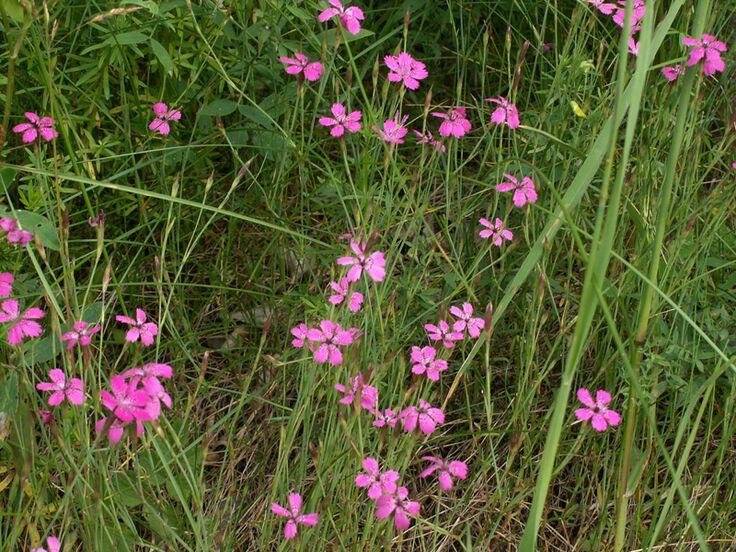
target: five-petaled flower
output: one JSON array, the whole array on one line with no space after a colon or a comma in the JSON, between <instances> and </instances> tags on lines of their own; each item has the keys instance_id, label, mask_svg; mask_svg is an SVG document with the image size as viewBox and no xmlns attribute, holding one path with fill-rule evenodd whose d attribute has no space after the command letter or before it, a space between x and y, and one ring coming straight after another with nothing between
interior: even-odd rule
<instances>
[{"instance_id":1,"label":"five-petaled flower","mask_svg":"<svg viewBox=\"0 0 736 552\"><path fill-rule=\"evenodd\" d=\"M598 432L603 432L610 426L616 426L620 424L621 420L621 416L618 412L608 408L612 398L609 392L602 390L596 391L594 400L589 390L585 388L580 388L577 392L578 400L585 406L575 410L575 415L577 419L583 422L590 421L591 426Z\"/></svg>"},{"instance_id":2,"label":"five-petaled flower","mask_svg":"<svg viewBox=\"0 0 736 552\"><path fill-rule=\"evenodd\" d=\"M329 0L330 6L318 14L318 22L325 22L337 16L345 29L352 35L357 35L361 29L361 22L365 17L363 12L358 6L352 6L344 7L340 0Z\"/></svg>"},{"instance_id":3,"label":"five-petaled flower","mask_svg":"<svg viewBox=\"0 0 736 552\"><path fill-rule=\"evenodd\" d=\"M410 406L403 409L399 414L399 419L402 425L403 430L408 433L412 432L418 427L423 434L428 435L435 431L438 426L444 423L445 419L444 413L440 408L434 407L428 402L424 400L420 400L418 406Z\"/></svg>"},{"instance_id":4,"label":"five-petaled flower","mask_svg":"<svg viewBox=\"0 0 736 552\"><path fill-rule=\"evenodd\" d=\"M719 40L714 36L709 34L703 34L702 38L698 38L687 36L682 39L683 45L691 48L687 62L687 66L693 66L703 61L703 73L706 77L725 70L725 63L720 55L728 50L726 43Z\"/></svg>"},{"instance_id":5,"label":"five-petaled flower","mask_svg":"<svg viewBox=\"0 0 736 552\"><path fill-rule=\"evenodd\" d=\"M330 133L333 137L338 138L342 137L346 132L353 133L360 131L361 127L362 112L357 110L347 113L345 106L341 103L334 103L331 108L332 117L323 116L319 118L319 124L325 127L331 128Z\"/></svg>"},{"instance_id":6,"label":"five-petaled flower","mask_svg":"<svg viewBox=\"0 0 736 552\"><path fill-rule=\"evenodd\" d=\"M277 516L288 518L284 528L284 539L290 540L296 537L298 532L298 525L304 525L310 527L314 526L319 522L319 517L318 513L314 513L302 514L302 498L300 494L291 492L288 496L288 503L289 507L287 508L275 502L271 504L271 512Z\"/></svg>"},{"instance_id":7,"label":"five-petaled flower","mask_svg":"<svg viewBox=\"0 0 736 552\"><path fill-rule=\"evenodd\" d=\"M22 142L28 144L35 142L40 138L47 142L51 141L58 137L58 133L54 127L54 122L53 118L48 116L40 117L34 112L26 112L25 115L27 122L18 124L12 128L13 132L21 135Z\"/></svg>"},{"instance_id":8,"label":"five-petaled flower","mask_svg":"<svg viewBox=\"0 0 736 552\"><path fill-rule=\"evenodd\" d=\"M408 52L401 52L396 56L390 55L384 56L384 62L389 69L388 78L389 82L401 82L407 89L416 90L420 87L420 81L424 79L428 76L428 72L424 63L415 59Z\"/></svg>"},{"instance_id":9,"label":"five-petaled flower","mask_svg":"<svg viewBox=\"0 0 736 552\"><path fill-rule=\"evenodd\" d=\"M667 66L662 68L661 71L664 78L669 82L673 82L677 80L685 71L685 66L681 65L676 65L674 66Z\"/></svg>"},{"instance_id":10,"label":"five-petaled flower","mask_svg":"<svg viewBox=\"0 0 736 552\"><path fill-rule=\"evenodd\" d=\"M443 491L447 491L453 488L453 478L465 480L468 473L468 468L465 462L459 461L450 461L434 456L425 456L421 459L431 464L419 474L420 479L428 477L438 471L438 478L439 488Z\"/></svg>"},{"instance_id":11,"label":"five-petaled flower","mask_svg":"<svg viewBox=\"0 0 736 552\"><path fill-rule=\"evenodd\" d=\"M465 301L461 307L455 306L450 307L450 312L456 320L453 324L453 329L457 332L466 332L472 338L478 338L485 326L485 319L473 316L474 310L473 305Z\"/></svg>"},{"instance_id":12,"label":"five-petaled flower","mask_svg":"<svg viewBox=\"0 0 736 552\"><path fill-rule=\"evenodd\" d=\"M360 373L351 378L348 385L344 385L339 383L334 386L336 391L342 395L338 403L348 406L352 406L357 400L361 408L370 412L374 412L378 403L378 391L376 387L366 384L362 373Z\"/></svg>"},{"instance_id":13,"label":"five-petaled flower","mask_svg":"<svg viewBox=\"0 0 736 552\"><path fill-rule=\"evenodd\" d=\"M421 508L419 502L410 500L408 496L408 489L402 486L396 488L393 492L382 494L376 501L376 510L375 514L378 519L385 519L389 517L393 514L395 527L399 530L406 530L411 524L410 518L418 516Z\"/></svg>"},{"instance_id":14,"label":"five-petaled flower","mask_svg":"<svg viewBox=\"0 0 736 552\"><path fill-rule=\"evenodd\" d=\"M285 72L290 75L297 75L302 74L305 79L311 82L318 81L323 74L324 69L322 63L318 61L311 62L305 54L299 52L295 52L294 57L280 56L279 60L285 67Z\"/></svg>"},{"instance_id":15,"label":"five-petaled flower","mask_svg":"<svg viewBox=\"0 0 736 552\"><path fill-rule=\"evenodd\" d=\"M180 120L182 115L180 110L168 107L166 103L162 102L156 102L152 107L155 117L149 124L149 130L164 136L167 136L170 132L170 121L176 121Z\"/></svg>"},{"instance_id":16,"label":"five-petaled flower","mask_svg":"<svg viewBox=\"0 0 736 552\"><path fill-rule=\"evenodd\" d=\"M449 110L447 113L437 112L433 112L430 114L443 120L439 128L439 132L441 136L446 137L452 136L457 138L461 138L471 130L472 126L470 121L466 115L466 109L463 107L457 107Z\"/></svg>"},{"instance_id":17,"label":"five-petaled flower","mask_svg":"<svg viewBox=\"0 0 736 552\"><path fill-rule=\"evenodd\" d=\"M436 324L425 324L424 327L427 333L428 337L431 341L441 341L444 347L451 350L454 346L456 341L461 341L463 337L462 333L453 329L445 320L441 320Z\"/></svg>"},{"instance_id":18,"label":"five-petaled flower","mask_svg":"<svg viewBox=\"0 0 736 552\"><path fill-rule=\"evenodd\" d=\"M520 118L518 110L515 104L512 103L504 97L497 97L485 100L496 104L497 106L491 115L491 123L498 125L505 125L512 129L517 129L520 125Z\"/></svg>"},{"instance_id":19,"label":"five-petaled flower","mask_svg":"<svg viewBox=\"0 0 736 552\"><path fill-rule=\"evenodd\" d=\"M344 329L338 324L330 320L322 320L319 325L319 328L310 328L307 333L307 337L314 349L313 354L314 361L320 364L328 363L334 366L342 364L343 358L341 348L349 345L353 343L355 339L355 335L353 331Z\"/></svg>"},{"instance_id":20,"label":"five-petaled flower","mask_svg":"<svg viewBox=\"0 0 736 552\"><path fill-rule=\"evenodd\" d=\"M342 304L347 299L346 303L349 311L355 313L361 310L364 299L363 293L352 291L351 293L350 288L351 281L346 278L341 278L338 282L330 281L330 286L332 294L329 296L328 301L335 306Z\"/></svg>"},{"instance_id":21,"label":"five-petaled flower","mask_svg":"<svg viewBox=\"0 0 736 552\"><path fill-rule=\"evenodd\" d=\"M437 358L437 350L431 346L426 346L422 347L412 346L410 356L412 364L412 373L418 375L424 374L430 381L438 381L440 377L441 372L447 370L448 366L447 360Z\"/></svg>"},{"instance_id":22,"label":"five-petaled flower","mask_svg":"<svg viewBox=\"0 0 736 552\"><path fill-rule=\"evenodd\" d=\"M309 329L310 329L305 323L301 323L290 330L293 337L292 342L292 346L299 349L304 347L307 341Z\"/></svg>"},{"instance_id":23,"label":"five-petaled flower","mask_svg":"<svg viewBox=\"0 0 736 552\"><path fill-rule=\"evenodd\" d=\"M532 178L528 176L523 177L520 182L515 176L509 174L504 174L506 180L500 183L495 187L497 191L503 193L513 191L513 202L516 207L521 208L528 204L532 204L536 202L538 198L536 187Z\"/></svg>"},{"instance_id":24,"label":"five-petaled flower","mask_svg":"<svg viewBox=\"0 0 736 552\"><path fill-rule=\"evenodd\" d=\"M405 116L400 120L396 118L385 120L382 128L375 129L380 138L389 144L395 145L404 144L404 139L408 131L407 127L405 126L409 116Z\"/></svg>"},{"instance_id":25,"label":"five-petaled flower","mask_svg":"<svg viewBox=\"0 0 736 552\"><path fill-rule=\"evenodd\" d=\"M381 471L378 461L374 458L370 457L365 457L362 462L363 471L356 476L355 483L357 487L367 489L367 494L370 499L375 501L384 494L389 494L395 492L400 477L398 472L394 470Z\"/></svg>"},{"instance_id":26,"label":"five-petaled flower","mask_svg":"<svg viewBox=\"0 0 736 552\"><path fill-rule=\"evenodd\" d=\"M155 337L158 333L158 327L156 323L152 322L147 322L147 314L141 308L136 308L136 319L123 315L116 315L115 319L118 322L131 326L126 333L125 338L127 342L133 343L139 340L144 347L150 346L154 343Z\"/></svg>"},{"instance_id":27,"label":"five-petaled flower","mask_svg":"<svg viewBox=\"0 0 736 552\"><path fill-rule=\"evenodd\" d=\"M41 382L36 385L36 389L40 391L49 392L48 403L51 406L58 406L65 400L74 405L82 405L85 401L84 388L83 381L79 378L67 378L64 372L61 369L55 368L48 372L50 382Z\"/></svg>"},{"instance_id":28,"label":"five-petaled flower","mask_svg":"<svg viewBox=\"0 0 736 552\"><path fill-rule=\"evenodd\" d=\"M366 244L357 240L350 240L350 248L355 256L343 256L338 258L336 262L341 266L349 266L346 277L348 281L355 282L359 280L364 270L369 278L377 282L383 281L386 273L385 264L385 256L383 252L379 251L375 251L369 254L366 253Z\"/></svg>"},{"instance_id":29,"label":"five-petaled flower","mask_svg":"<svg viewBox=\"0 0 736 552\"><path fill-rule=\"evenodd\" d=\"M500 247L506 241L511 241L513 238L513 232L507 228L503 220L499 218L497 218L492 222L485 218L480 218L479 222L484 228L479 232L479 236L484 239L490 239L493 245Z\"/></svg>"},{"instance_id":30,"label":"five-petaled flower","mask_svg":"<svg viewBox=\"0 0 736 552\"><path fill-rule=\"evenodd\" d=\"M61 340L66 343L67 349L73 349L75 346L86 347L90 345L92 340L92 336L99 332L102 327L98 324L93 325L81 319L80 321L74 322L71 330L66 332L61 336Z\"/></svg>"},{"instance_id":31,"label":"five-petaled flower","mask_svg":"<svg viewBox=\"0 0 736 552\"><path fill-rule=\"evenodd\" d=\"M374 413L374 420L372 425L377 428L389 427L390 428L395 428L398 422L398 415L392 408L387 408L383 411L377 410Z\"/></svg>"},{"instance_id":32,"label":"five-petaled flower","mask_svg":"<svg viewBox=\"0 0 736 552\"><path fill-rule=\"evenodd\" d=\"M35 307L27 309L24 313L20 314L20 305L18 301L14 299L6 299L0 305L0 323L10 323L7 333L7 342L11 345L19 345L26 339L39 337L43 331L42 325L35 321L44 317L45 313L42 309Z\"/></svg>"}]
</instances>

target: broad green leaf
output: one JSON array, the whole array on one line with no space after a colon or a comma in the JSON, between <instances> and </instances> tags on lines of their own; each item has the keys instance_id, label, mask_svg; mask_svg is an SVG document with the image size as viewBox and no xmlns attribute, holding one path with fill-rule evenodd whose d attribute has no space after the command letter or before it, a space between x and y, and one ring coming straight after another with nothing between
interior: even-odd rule
<instances>
[{"instance_id":1,"label":"broad green leaf","mask_svg":"<svg viewBox=\"0 0 736 552\"><path fill-rule=\"evenodd\" d=\"M173 73L174 65L172 60L168 52L162 44L152 37L150 40L150 45L153 52L159 62L167 74L171 75Z\"/></svg>"},{"instance_id":2,"label":"broad green leaf","mask_svg":"<svg viewBox=\"0 0 736 552\"><path fill-rule=\"evenodd\" d=\"M221 117L226 116L234 112L238 108L238 104L232 100L224 99L218 99L211 102L199 111L199 115L204 116L216 116Z\"/></svg>"}]
</instances>

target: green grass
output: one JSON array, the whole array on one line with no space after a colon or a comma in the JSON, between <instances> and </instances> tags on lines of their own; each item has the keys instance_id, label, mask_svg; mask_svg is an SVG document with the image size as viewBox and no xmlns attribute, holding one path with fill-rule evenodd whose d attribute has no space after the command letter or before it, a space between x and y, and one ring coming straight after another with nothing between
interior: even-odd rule
<instances>
[{"instance_id":1,"label":"green grass","mask_svg":"<svg viewBox=\"0 0 736 552\"><path fill-rule=\"evenodd\" d=\"M730 550L736 547L736 454L736 278L736 150L734 57L728 52L726 73L712 80L692 71L670 86L658 70L684 58L680 36L708 31L735 47L736 0L650 0L638 59L626 55L619 29L581 0L449 0L363 1L366 33L351 39L314 19L323 2L283 0L34 3L0 0L0 104L4 107L0 151L0 212L24 210L43 246L15 250L0 239L0 271L13 271L21 302L46 306L45 339L21 349L0 345L0 551L28 550L48 534L60 534L66 550L527 550ZM172 363L174 406L144 438L113 447L95 439L93 424L102 413L97 396L112 374L155 359ZM493 304L493 332L459 347L438 384L411 379L407 349L425 340L422 327L466 299L481 309ZM360 371L370 374L385 408L423 399L445 407L447 422L429 438L377 432L368 418L338 405L333 385ZM354 317L327 305L325 290L347 245L338 236L351 231L373 236L388 258L388 279L367 289L365 309ZM422 505L422 515L404 535L378 519L353 480L367 454L396 469ZM475 129L441 156L409 141L388 151L371 130L400 110L415 128L437 128L428 110L466 105ZM364 333L338 368L320 367L290 345L290 327L331 317ZM54 365L84 377L90 397L83 409L59 408L55 427L42 427L36 413L44 402L34 387ZM601 436L573 421L576 388L609 388L625 422ZM268 509L294 489L322 519L291 545L281 543L282 523ZM416 94L386 84L382 56L403 48L427 63L430 75ZM126 346L114 316L140 306L156 316L163 330L157 345L140 353ZM468 460L470 476L446 496L418 476L425 453ZM88 362L62 352L58 333L80 315L105 325ZM54 116L61 137L40 149L22 146L10 130L28 109ZM339 144L315 122L336 99L363 111L364 129ZM526 210L511 209L508 195L493 190L506 171L534 176L541 200ZM326 77L302 87L284 73L277 57L298 49L324 61ZM513 133L490 126L487 96L510 95L521 108L523 128ZM166 140L149 134L150 105L158 99L182 107L183 117ZM501 216L514 229L514 244L492 249L476 237L481 216ZM86 220L104 210L104 231L92 229Z\"/></svg>"}]
</instances>

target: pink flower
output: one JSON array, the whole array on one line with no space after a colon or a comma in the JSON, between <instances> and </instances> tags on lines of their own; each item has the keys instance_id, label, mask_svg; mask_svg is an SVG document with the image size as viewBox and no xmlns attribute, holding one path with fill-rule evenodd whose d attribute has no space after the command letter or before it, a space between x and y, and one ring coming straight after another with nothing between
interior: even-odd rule
<instances>
[{"instance_id":1,"label":"pink flower","mask_svg":"<svg viewBox=\"0 0 736 552\"><path fill-rule=\"evenodd\" d=\"M422 460L430 462L430 465L420 473L419 478L425 478L438 471L438 476L439 488L443 491L450 491L453 487L453 478L464 480L467 476L468 470L466 463L459 461L447 461L441 458L433 456L423 456Z\"/></svg>"},{"instance_id":2,"label":"pink flower","mask_svg":"<svg viewBox=\"0 0 736 552\"><path fill-rule=\"evenodd\" d=\"M284 539L290 540L296 537L298 532L298 525L305 525L311 527L317 525L320 516L316 513L302 514L302 498L300 494L296 493L289 493L288 498L289 509L288 509L275 502L271 506L271 510L276 516L288 518L284 528Z\"/></svg>"},{"instance_id":3,"label":"pink flower","mask_svg":"<svg viewBox=\"0 0 736 552\"><path fill-rule=\"evenodd\" d=\"M646 9L645 0L633 0L633 7L631 19L631 23L630 23L632 32L637 32L640 27L640 23L646 13ZM615 24L623 28L625 20L626 0L618 0L618 5L612 18Z\"/></svg>"},{"instance_id":4,"label":"pink flower","mask_svg":"<svg viewBox=\"0 0 736 552\"><path fill-rule=\"evenodd\" d=\"M638 42L632 37L630 37L628 43L628 49L631 54L636 57L639 53L639 42Z\"/></svg>"},{"instance_id":5,"label":"pink flower","mask_svg":"<svg viewBox=\"0 0 736 552\"><path fill-rule=\"evenodd\" d=\"M2 218L0 221L0 230L7 232L7 241L11 244L25 246L32 241L33 237L32 233L28 231L20 229L15 219L7 218Z\"/></svg>"},{"instance_id":6,"label":"pink flower","mask_svg":"<svg viewBox=\"0 0 736 552\"><path fill-rule=\"evenodd\" d=\"M452 349L456 343L453 342L462 340L464 336L460 332L453 330L445 320L440 320L437 325L431 324L425 324L424 327L427 333L428 337L431 341L442 341L443 346L448 349Z\"/></svg>"},{"instance_id":7,"label":"pink flower","mask_svg":"<svg viewBox=\"0 0 736 552\"><path fill-rule=\"evenodd\" d=\"M601 432L606 430L608 426L616 426L620 424L621 420L621 415L617 412L608 408L611 401L611 397L610 393L604 390L597 390L594 401L589 390L585 388L580 388L577 392L578 400L586 407L577 409L575 413L576 418L583 422L590 421L592 426L596 431Z\"/></svg>"},{"instance_id":8,"label":"pink flower","mask_svg":"<svg viewBox=\"0 0 736 552\"><path fill-rule=\"evenodd\" d=\"M156 102L152 107L155 117L149 124L148 128L153 132L165 136L169 135L170 131L170 126L169 121L177 121L181 119L181 113L179 110L172 108L170 110L166 103L162 102Z\"/></svg>"},{"instance_id":9,"label":"pink flower","mask_svg":"<svg viewBox=\"0 0 736 552\"><path fill-rule=\"evenodd\" d=\"M388 408L383 411L376 410L374 413L374 421L372 425L377 428L389 427L390 428L395 428L397 424L398 420L398 416L394 410Z\"/></svg>"},{"instance_id":10,"label":"pink flower","mask_svg":"<svg viewBox=\"0 0 736 552\"><path fill-rule=\"evenodd\" d=\"M417 138L417 143L431 146L440 153L445 153L446 149L445 145L441 142L435 139L431 132L427 131L426 134L413 129L413 131Z\"/></svg>"},{"instance_id":11,"label":"pink flower","mask_svg":"<svg viewBox=\"0 0 736 552\"><path fill-rule=\"evenodd\" d=\"M31 549L31 552L61 552L61 544L59 539L55 536L52 535L47 538L46 544L47 548L39 547Z\"/></svg>"},{"instance_id":12,"label":"pink flower","mask_svg":"<svg viewBox=\"0 0 736 552\"><path fill-rule=\"evenodd\" d=\"M354 6L344 7L340 0L329 0L330 7L323 10L318 16L318 22L324 22L337 16L345 29L352 35L357 35L361 29L361 22L365 17L363 11L358 7Z\"/></svg>"},{"instance_id":13,"label":"pink flower","mask_svg":"<svg viewBox=\"0 0 736 552\"><path fill-rule=\"evenodd\" d=\"M680 75L684 74L685 68L683 65L678 65L674 66L667 66L662 68L661 72L665 79L669 82L673 82L677 80Z\"/></svg>"},{"instance_id":14,"label":"pink flower","mask_svg":"<svg viewBox=\"0 0 736 552\"><path fill-rule=\"evenodd\" d=\"M108 426L107 435L109 442L114 445L118 443L122 438L124 434L126 424L124 424L114 417L112 423ZM105 429L108 419L107 417L103 417L95 422L95 431L98 435ZM136 432L139 437L143 435L143 425L136 423Z\"/></svg>"},{"instance_id":15,"label":"pink flower","mask_svg":"<svg viewBox=\"0 0 736 552\"><path fill-rule=\"evenodd\" d=\"M38 412L40 419L41 417L41 422L45 425L51 425L54 421L54 415L52 411L44 409L40 409Z\"/></svg>"},{"instance_id":16,"label":"pink flower","mask_svg":"<svg viewBox=\"0 0 736 552\"><path fill-rule=\"evenodd\" d=\"M511 241L513 238L513 234L511 230L507 229L504 223L500 218L496 218L492 224L487 218L480 218L479 223L486 228L479 232L479 236L484 239L491 239L493 245L500 247L505 241Z\"/></svg>"},{"instance_id":17,"label":"pink flower","mask_svg":"<svg viewBox=\"0 0 736 552\"><path fill-rule=\"evenodd\" d=\"M419 375L425 374L428 379L432 381L438 381L440 377L440 373L448 368L448 364L446 360L436 358L437 354L437 350L431 346L420 347L412 346L410 356L412 363L412 373Z\"/></svg>"},{"instance_id":18,"label":"pink flower","mask_svg":"<svg viewBox=\"0 0 736 552\"><path fill-rule=\"evenodd\" d=\"M404 116L400 121L396 119L387 119L384 123L382 129L375 129L381 139L390 144L397 145L404 143L404 138L408 132L408 130L405 125L408 117Z\"/></svg>"},{"instance_id":19,"label":"pink flower","mask_svg":"<svg viewBox=\"0 0 736 552\"><path fill-rule=\"evenodd\" d=\"M124 371L121 375L125 378L159 378L170 379L173 375L173 369L169 364L154 362Z\"/></svg>"},{"instance_id":20,"label":"pink flower","mask_svg":"<svg viewBox=\"0 0 736 552\"><path fill-rule=\"evenodd\" d=\"M408 433L413 432L418 426L421 432L428 435L435 431L438 425L443 424L445 419L443 411L439 408L434 407L425 400L419 400L419 407L410 406L403 409L399 414L399 419L401 422L403 430Z\"/></svg>"},{"instance_id":21,"label":"pink flower","mask_svg":"<svg viewBox=\"0 0 736 552\"><path fill-rule=\"evenodd\" d=\"M292 341L292 346L298 349L303 348L306 342L308 334L310 328L304 323L298 325L291 329L291 333L294 338Z\"/></svg>"},{"instance_id":22,"label":"pink flower","mask_svg":"<svg viewBox=\"0 0 736 552\"><path fill-rule=\"evenodd\" d=\"M349 385L335 384L335 390L343 395L338 403L348 406L353 405L357 397L362 408L370 412L375 411L378 401L378 390L373 386L365 384L364 376L360 373L350 379Z\"/></svg>"},{"instance_id":23,"label":"pink flower","mask_svg":"<svg viewBox=\"0 0 736 552\"><path fill-rule=\"evenodd\" d=\"M4 298L10 296L12 293L12 289L14 281L14 274L7 272L2 272L0 275L0 298Z\"/></svg>"},{"instance_id":24,"label":"pink flower","mask_svg":"<svg viewBox=\"0 0 736 552\"><path fill-rule=\"evenodd\" d=\"M528 204L532 204L536 202L538 198L535 184L531 177L526 176L519 182L517 178L509 174L504 174L506 180L496 186L496 190L501 193L513 191L513 202L516 207L520 208Z\"/></svg>"},{"instance_id":25,"label":"pink flower","mask_svg":"<svg viewBox=\"0 0 736 552\"><path fill-rule=\"evenodd\" d=\"M505 98L503 97L496 97L485 100L496 104L499 106L491 113L491 123L498 125L505 125L512 129L517 129L520 125L520 118L518 110L516 106Z\"/></svg>"},{"instance_id":26,"label":"pink flower","mask_svg":"<svg viewBox=\"0 0 736 552\"><path fill-rule=\"evenodd\" d=\"M458 138L462 137L471 130L472 126L470 121L466 118L466 109L463 107L458 107L450 109L448 113L432 112L431 114L435 117L443 119L439 129L440 135L444 137L452 136Z\"/></svg>"},{"instance_id":27,"label":"pink flower","mask_svg":"<svg viewBox=\"0 0 736 552\"><path fill-rule=\"evenodd\" d=\"M114 414L116 419L124 425L134 421L149 421L151 417L147 409L150 398L149 394L143 389L138 387L138 382L133 380L127 381L123 375L115 375L110 378L110 387L111 391L103 390L100 391L100 398L103 406L109 410Z\"/></svg>"},{"instance_id":28,"label":"pink flower","mask_svg":"<svg viewBox=\"0 0 736 552\"><path fill-rule=\"evenodd\" d=\"M67 380L66 376L62 370L55 368L48 372L51 382L41 382L36 385L37 390L51 393L48 398L48 404L51 406L59 406L65 399L73 405L82 405L85 401L84 388L82 380L78 378L71 378Z\"/></svg>"},{"instance_id":29,"label":"pink flower","mask_svg":"<svg viewBox=\"0 0 736 552\"><path fill-rule=\"evenodd\" d=\"M158 327L156 323L150 322L146 322L147 316L145 312L140 308L136 308L136 318L133 319L124 315L116 315L116 321L132 327L126 332L125 338L127 342L134 343L140 339L141 343L144 347L150 346L154 343L154 339L158 332Z\"/></svg>"},{"instance_id":30,"label":"pink flower","mask_svg":"<svg viewBox=\"0 0 736 552\"><path fill-rule=\"evenodd\" d=\"M26 112L25 117L28 122L15 125L12 129L14 133L21 134L21 139L23 143L28 144L35 142L39 137L48 143L58 137L58 133L54 128L54 122L53 118L46 116L40 117L34 112Z\"/></svg>"},{"instance_id":31,"label":"pink flower","mask_svg":"<svg viewBox=\"0 0 736 552\"><path fill-rule=\"evenodd\" d=\"M311 62L307 56L300 52L295 52L293 58L285 56L280 56L279 60L285 67L285 72L290 75L298 75L301 73L307 81L313 82L319 80L323 74L323 65L319 61Z\"/></svg>"},{"instance_id":32,"label":"pink flower","mask_svg":"<svg viewBox=\"0 0 736 552\"><path fill-rule=\"evenodd\" d=\"M368 497L374 502L384 494L390 494L396 491L399 478L399 473L394 470L388 470L382 473L378 462L375 458L370 457L366 457L362 462L363 471L355 479L355 485L360 488L367 488Z\"/></svg>"},{"instance_id":33,"label":"pink flower","mask_svg":"<svg viewBox=\"0 0 736 552\"><path fill-rule=\"evenodd\" d=\"M0 323L11 323L7 333L7 342L11 345L20 345L25 339L39 337L43 331L42 326L36 321L44 317L45 313L42 309L35 307L29 308L21 316L19 302L14 299L7 299L0 304Z\"/></svg>"},{"instance_id":34,"label":"pink flower","mask_svg":"<svg viewBox=\"0 0 736 552\"><path fill-rule=\"evenodd\" d=\"M322 365L326 362L334 366L341 364L343 359L341 348L349 345L353 343L355 339L354 334L351 330L345 330L338 324L329 320L324 320L320 322L319 328L312 328L308 330L307 337L310 342L314 345L313 357L315 362Z\"/></svg>"},{"instance_id":35,"label":"pink flower","mask_svg":"<svg viewBox=\"0 0 736 552\"><path fill-rule=\"evenodd\" d=\"M588 0L588 3L592 5L600 11L603 15L610 15L618 8L615 4L608 2L604 0Z\"/></svg>"},{"instance_id":36,"label":"pink flower","mask_svg":"<svg viewBox=\"0 0 736 552\"><path fill-rule=\"evenodd\" d=\"M723 42L718 40L715 36L708 34L704 34L702 38L685 37L681 40L683 44L691 48L690 54L687 62L687 66L693 66L703 60L703 73L706 77L725 70L725 63L720 55L728 50L727 45Z\"/></svg>"},{"instance_id":37,"label":"pink flower","mask_svg":"<svg viewBox=\"0 0 736 552\"><path fill-rule=\"evenodd\" d=\"M349 287L351 282L347 278L343 278L336 282L330 282L333 293L328 300L332 305L339 305L348 298L347 302L348 310L354 313L360 311L364 298L363 294L359 292L350 292Z\"/></svg>"},{"instance_id":38,"label":"pink flower","mask_svg":"<svg viewBox=\"0 0 736 552\"><path fill-rule=\"evenodd\" d=\"M75 346L86 347L90 345L92 340L92 336L102 330L99 324L92 325L85 321L81 320L76 322L72 325L72 330L66 332L61 336L61 340L66 343L67 349L73 349Z\"/></svg>"},{"instance_id":39,"label":"pink flower","mask_svg":"<svg viewBox=\"0 0 736 552\"><path fill-rule=\"evenodd\" d=\"M465 302L462 307L452 306L449 310L456 320L453 325L453 329L457 332L467 332L470 337L474 338L478 338L485 326L485 319L473 316L474 309L471 303Z\"/></svg>"},{"instance_id":40,"label":"pink flower","mask_svg":"<svg viewBox=\"0 0 736 552\"><path fill-rule=\"evenodd\" d=\"M332 117L328 117L324 116L319 118L320 125L327 127L332 127L330 133L333 137L338 138L342 137L346 130L351 133L357 133L361 128L361 124L362 112L358 110L347 113L344 105L340 103L334 103L331 108Z\"/></svg>"},{"instance_id":41,"label":"pink flower","mask_svg":"<svg viewBox=\"0 0 736 552\"><path fill-rule=\"evenodd\" d=\"M148 396L148 401L145 407L151 420L157 419L161 412L161 403L170 409L173 403L171 396L167 393L159 378L170 379L173 375L173 368L167 364L154 362L124 371L121 376L129 380L129 385L137 389L141 387Z\"/></svg>"},{"instance_id":42,"label":"pink flower","mask_svg":"<svg viewBox=\"0 0 736 552\"><path fill-rule=\"evenodd\" d=\"M405 487L397 487L393 492L381 495L376 501L376 517L379 519L385 519L389 517L393 514L395 527L399 530L406 530L411 524L410 518L418 516L420 511L420 503L408 499L408 489Z\"/></svg>"},{"instance_id":43,"label":"pink flower","mask_svg":"<svg viewBox=\"0 0 736 552\"><path fill-rule=\"evenodd\" d=\"M388 78L389 82L401 82L408 89L413 90L417 90L420 85L419 81L425 79L428 75L425 64L415 59L406 52L401 52L398 56L388 55L384 57L384 62L389 69Z\"/></svg>"},{"instance_id":44,"label":"pink flower","mask_svg":"<svg viewBox=\"0 0 736 552\"><path fill-rule=\"evenodd\" d=\"M384 280L386 272L385 265L385 256L383 252L376 251L367 256L365 249L367 245L356 240L350 240L350 247L355 256L344 256L337 259L337 264L341 266L350 266L346 277L349 282L355 282L359 280L364 270L369 277L374 281L379 282Z\"/></svg>"}]
</instances>

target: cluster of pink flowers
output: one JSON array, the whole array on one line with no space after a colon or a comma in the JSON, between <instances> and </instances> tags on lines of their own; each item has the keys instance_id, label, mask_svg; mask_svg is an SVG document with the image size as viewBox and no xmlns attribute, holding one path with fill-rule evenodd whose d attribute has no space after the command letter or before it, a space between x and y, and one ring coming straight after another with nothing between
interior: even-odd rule
<instances>
[{"instance_id":1,"label":"cluster of pink flowers","mask_svg":"<svg viewBox=\"0 0 736 552\"><path fill-rule=\"evenodd\" d=\"M33 237L32 233L19 227L17 220L8 217L0 218L0 231L5 233L8 243L15 245L26 246L32 241Z\"/></svg>"},{"instance_id":2,"label":"cluster of pink flowers","mask_svg":"<svg viewBox=\"0 0 736 552\"><path fill-rule=\"evenodd\" d=\"M38 321L45 316L45 311L35 306L21 312L20 302L16 299L11 298L15 278L11 272L0 273L0 298L6 298L0 305L0 324L5 324L7 329L6 339L8 344L15 346L21 345L27 339L37 338L43 334L43 328Z\"/></svg>"},{"instance_id":3,"label":"cluster of pink flowers","mask_svg":"<svg viewBox=\"0 0 736 552\"><path fill-rule=\"evenodd\" d=\"M588 0L588 3L595 7L601 13L611 17L612 21L618 26L623 28L625 22L626 0L606 1L608 0ZM635 36L641 28L641 21L646 14L646 4L645 0L633 0L631 20L631 35L628 40L629 52L636 57L640 48Z\"/></svg>"},{"instance_id":4,"label":"cluster of pink flowers","mask_svg":"<svg viewBox=\"0 0 736 552\"><path fill-rule=\"evenodd\" d=\"M662 74L667 81L672 82L676 80L684 73L686 66L691 67L702 63L702 68L704 76L711 76L724 71L726 66L721 54L726 52L728 48L725 42L718 40L715 36L708 34L703 34L702 38L691 37L687 36L682 38L682 44L690 49L688 59L684 65L667 66L662 69Z\"/></svg>"}]
</instances>

